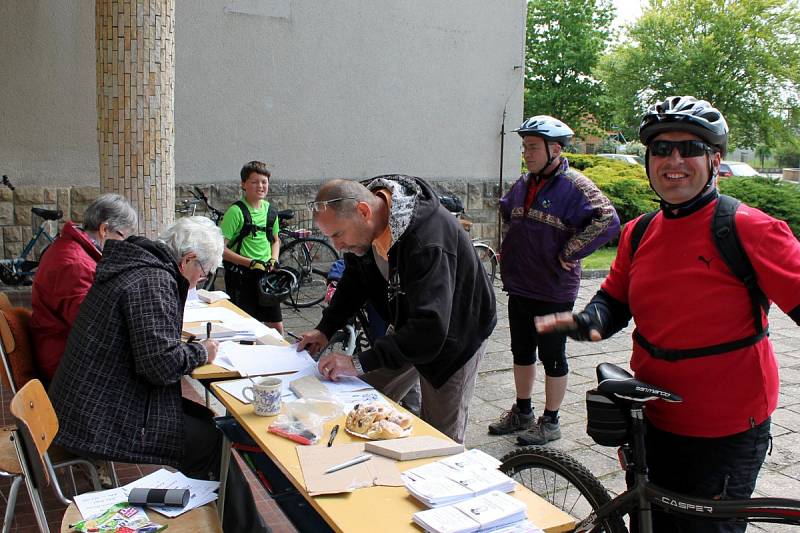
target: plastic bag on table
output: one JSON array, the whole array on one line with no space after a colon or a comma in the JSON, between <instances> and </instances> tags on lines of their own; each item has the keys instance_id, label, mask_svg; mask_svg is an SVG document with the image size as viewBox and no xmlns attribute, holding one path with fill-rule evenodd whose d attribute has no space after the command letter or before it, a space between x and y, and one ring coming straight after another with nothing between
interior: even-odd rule
<instances>
[{"instance_id":1,"label":"plastic bag on table","mask_svg":"<svg viewBox=\"0 0 800 533\"><path fill-rule=\"evenodd\" d=\"M340 416L342 411L342 405L336 401L305 398L294 401L283 403L283 414L279 415L273 423L268 427L268 431L285 437L301 444L316 444L320 439L323 433L323 427L326 422Z\"/></svg>"}]
</instances>

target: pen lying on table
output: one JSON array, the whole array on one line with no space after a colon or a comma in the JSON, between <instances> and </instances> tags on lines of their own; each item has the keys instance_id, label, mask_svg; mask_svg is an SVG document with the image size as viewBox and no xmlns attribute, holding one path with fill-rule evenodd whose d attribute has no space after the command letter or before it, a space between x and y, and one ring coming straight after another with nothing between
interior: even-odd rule
<instances>
[{"instance_id":1,"label":"pen lying on table","mask_svg":"<svg viewBox=\"0 0 800 533\"><path fill-rule=\"evenodd\" d=\"M324 471L324 474L329 474L343 469L352 466L356 465L371 459L373 455L367 454L362 454L350 460L345 462L338 465L333 466Z\"/></svg>"}]
</instances>

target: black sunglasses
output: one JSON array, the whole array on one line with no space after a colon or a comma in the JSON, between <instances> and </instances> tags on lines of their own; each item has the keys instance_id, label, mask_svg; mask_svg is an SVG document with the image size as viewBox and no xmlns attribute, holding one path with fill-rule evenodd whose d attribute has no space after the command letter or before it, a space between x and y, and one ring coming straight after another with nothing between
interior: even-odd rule
<instances>
[{"instance_id":1,"label":"black sunglasses","mask_svg":"<svg viewBox=\"0 0 800 533\"><path fill-rule=\"evenodd\" d=\"M696 140L673 141L657 140L650 143L648 148L652 156L665 157L671 156L673 150L677 148L680 156L685 158L690 157L698 157L707 154L713 153L711 147L702 141Z\"/></svg>"}]
</instances>

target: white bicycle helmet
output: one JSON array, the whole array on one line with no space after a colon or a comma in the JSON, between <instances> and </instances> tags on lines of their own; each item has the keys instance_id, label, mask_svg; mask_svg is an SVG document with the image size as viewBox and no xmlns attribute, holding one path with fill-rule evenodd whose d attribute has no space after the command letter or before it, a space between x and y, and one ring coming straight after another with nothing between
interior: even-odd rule
<instances>
[{"instance_id":1,"label":"white bicycle helmet","mask_svg":"<svg viewBox=\"0 0 800 533\"><path fill-rule=\"evenodd\" d=\"M550 116L546 115L537 115L524 121L520 128L513 130L518 133L521 137L532 136L536 136L541 137L548 141L557 143L564 147L569 144L574 134L573 130L561 121Z\"/></svg>"},{"instance_id":2,"label":"white bicycle helmet","mask_svg":"<svg viewBox=\"0 0 800 533\"><path fill-rule=\"evenodd\" d=\"M721 112L705 100L698 100L691 96L673 96L650 106L642 119L639 130L639 138L646 147L656 135L663 132L680 131L691 133L699 137L723 156L726 154L728 135L728 126Z\"/></svg>"}]
</instances>

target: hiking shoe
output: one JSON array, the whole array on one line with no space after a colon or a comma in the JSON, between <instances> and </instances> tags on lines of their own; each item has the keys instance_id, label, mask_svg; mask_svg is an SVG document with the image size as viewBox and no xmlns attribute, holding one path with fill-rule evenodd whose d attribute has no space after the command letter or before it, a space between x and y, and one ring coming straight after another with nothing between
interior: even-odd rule
<instances>
[{"instance_id":1,"label":"hiking shoe","mask_svg":"<svg viewBox=\"0 0 800 533\"><path fill-rule=\"evenodd\" d=\"M526 430L530 428L534 425L534 417L533 412L526 414L521 412L516 404L497 421L492 423L487 427L490 434L500 435L514 432L520 430Z\"/></svg>"},{"instance_id":2,"label":"hiking shoe","mask_svg":"<svg viewBox=\"0 0 800 533\"><path fill-rule=\"evenodd\" d=\"M543 445L547 443L561 438L560 426L558 421L553 422L549 417L541 416L529 430L517 437L518 443L524 445Z\"/></svg>"}]
</instances>

